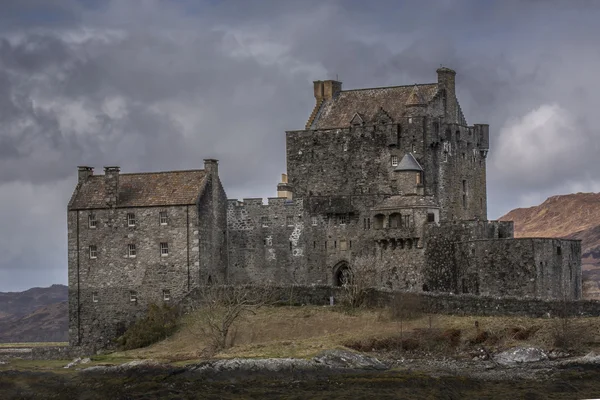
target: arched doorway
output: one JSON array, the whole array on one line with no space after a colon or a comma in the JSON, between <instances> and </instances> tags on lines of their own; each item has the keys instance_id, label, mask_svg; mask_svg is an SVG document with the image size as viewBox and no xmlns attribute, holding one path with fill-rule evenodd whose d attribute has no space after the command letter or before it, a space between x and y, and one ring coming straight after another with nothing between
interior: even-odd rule
<instances>
[{"instance_id":1,"label":"arched doorway","mask_svg":"<svg viewBox=\"0 0 600 400\"><path fill-rule=\"evenodd\" d=\"M351 271L349 267L348 262L344 261L340 261L334 268L333 282L335 286L343 286L351 282Z\"/></svg>"}]
</instances>

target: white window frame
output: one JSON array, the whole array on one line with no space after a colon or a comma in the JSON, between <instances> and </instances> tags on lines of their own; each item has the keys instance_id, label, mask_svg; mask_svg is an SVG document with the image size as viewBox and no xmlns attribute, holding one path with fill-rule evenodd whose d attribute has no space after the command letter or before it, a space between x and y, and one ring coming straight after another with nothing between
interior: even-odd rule
<instances>
[{"instance_id":1,"label":"white window frame","mask_svg":"<svg viewBox=\"0 0 600 400\"><path fill-rule=\"evenodd\" d=\"M318 224L318 217L316 216L312 216L311 218L311 222L312 226L317 226Z\"/></svg>"},{"instance_id":2,"label":"white window frame","mask_svg":"<svg viewBox=\"0 0 600 400\"><path fill-rule=\"evenodd\" d=\"M171 299L171 294L169 289L163 289L163 301L170 301Z\"/></svg>"},{"instance_id":3,"label":"white window frame","mask_svg":"<svg viewBox=\"0 0 600 400\"><path fill-rule=\"evenodd\" d=\"M136 245L134 244L128 244L128 257L131 258L135 258L137 254L136 247Z\"/></svg>"},{"instance_id":4,"label":"white window frame","mask_svg":"<svg viewBox=\"0 0 600 400\"><path fill-rule=\"evenodd\" d=\"M97 303L99 300L98 293L96 292L92 292L92 301L93 303Z\"/></svg>"},{"instance_id":5,"label":"white window frame","mask_svg":"<svg viewBox=\"0 0 600 400\"><path fill-rule=\"evenodd\" d=\"M127 213L127 224L129 227L133 227L136 226L136 222L135 213Z\"/></svg>"},{"instance_id":6,"label":"white window frame","mask_svg":"<svg viewBox=\"0 0 600 400\"><path fill-rule=\"evenodd\" d=\"M138 295L137 291L130 291L130 302L137 302L138 300L137 295Z\"/></svg>"},{"instance_id":7,"label":"white window frame","mask_svg":"<svg viewBox=\"0 0 600 400\"><path fill-rule=\"evenodd\" d=\"M268 227L269 225L269 217L267 216L261 216L260 222L262 227Z\"/></svg>"},{"instance_id":8,"label":"white window frame","mask_svg":"<svg viewBox=\"0 0 600 400\"><path fill-rule=\"evenodd\" d=\"M161 242L160 245L160 253L161 257L168 256L169 254L169 249L168 242Z\"/></svg>"},{"instance_id":9,"label":"white window frame","mask_svg":"<svg viewBox=\"0 0 600 400\"><path fill-rule=\"evenodd\" d=\"M289 227L293 227L295 225L294 222L294 216L288 216L290 215L286 216L286 225Z\"/></svg>"},{"instance_id":10,"label":"white window frame","mask_svg":"<svg viewBox=\"0 0 600 400\"><path fill-rule=\"evenodd\" d=\"M90 229L94 229L97 227L97 223L96 214L92 212L88 216L88 226Z\"/></svg>"},{"instance_id":11,"label":"white window frame","mask_svg":"<svg viewBox=\"0 0 600 400\"><path fill-rule=\"evenodd\" d=\"M399 162L399 160L398 156L394 155L392 155L391 158L391 165L394 166L398 166Z\"/></svg>"},{"instance_id":12,"label":"white window frame","mask_svg":"<svg viewBox=\"0 0 600 400\"><path fill-rule=\"evenodd\" d=\"M167 211L160 211L159 214L159 224L162 225L167 225L168 223L168 216Z\"/></svg>"},{"instance_id":13,"label":"white window frame","mask_svg":"<svg viewBox=\"0 0 600 400\"><path fill-rule=\"evenodd\" d=\"M98 252L97 247L96 245L90 245L89 248L89 258L92 259L97 259Z\"/></svg>"}]
</instances>

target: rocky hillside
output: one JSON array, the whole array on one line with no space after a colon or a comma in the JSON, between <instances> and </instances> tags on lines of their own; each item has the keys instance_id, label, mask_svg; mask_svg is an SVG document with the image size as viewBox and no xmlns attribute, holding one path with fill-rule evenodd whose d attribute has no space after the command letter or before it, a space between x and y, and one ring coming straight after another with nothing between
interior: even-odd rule
<instances>
[{"instance_id":1,"label":"rocky hillside","mask_svg":"<svg viewBox=\"0 0 600 400\"><path fill-rule=\"evenodd\" d=\"M23 342L68 341L68 308L67 304L68 290L65 285L53 285L48 288L34 288L21 292L0 292L0 342Z\"/></svg>"},{"instance_id":2,"label":"rocky hillside","mask_svg":"<svg viewBox=\"0 0 600 400\"><path fill-rule=\"evenodd\" d=\"M593 288L587 287L597 294L592 297L600 297L600 291L597 284L600 280L600 193L577 193L573 194L554 196L549 198L540 205L527 208L519 208L511 211L498 219L505 221L515 221L515 237L552 237L576 239L582 240L582 261L584 273L584 281L595 281L596 283Z\"/></svg>"}]
</instances>

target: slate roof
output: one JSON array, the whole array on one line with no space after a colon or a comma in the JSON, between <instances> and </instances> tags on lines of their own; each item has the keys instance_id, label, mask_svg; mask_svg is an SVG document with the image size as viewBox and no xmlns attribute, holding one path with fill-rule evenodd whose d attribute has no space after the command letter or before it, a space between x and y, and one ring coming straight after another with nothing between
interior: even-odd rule
<instances>
[{"instance_id":1,"label":"slate roof","mask_svg":"<svg viewBox=\"0 0 600 400\"><path fill-rule=\"evenodd\" d=\"M422 167L421 166L411 153L406 153L400 162L394 170L395 171L423 171Z\"/></svg>"},{"instance_id":2,"label":"slate roof","mask_svg":"<svg viewBox=\"0 0 600 400\"><path fill-rule=\"evenodd\" d=\"M350 126L350 122L357 112L365 121L372 121L380 108L384 109L393 120L398 121L405 115L406 107L416 103L425 104L432 100L438 91L438 83L423 84L378 88L349 90L341 91L332 99L324 101L310 129L319 129L343 127Z\"/></svg>"},{"instance_id":3,"label":"slate roof","mask_svg":"<svg viewBox=\"0 0 600 400\"><path fill-rule=\"evenodd\" d=\"M392 196L384 200L380 203L373 207L373 210L383 210L388 209L422 207L439 208L439 206L432 197L425 197L417 195L395 195L397 196Z\"/></svg>"},{"instance_id":4,"label":"slate roof","mask_svg":"<svg viewBox=\"0 0 600 400\"><path fill-rule=\"evenodd\" d=\"M119 175L119 189L117 207L138 207L184 205L194 205L201 191L204 179L206 175L205 170L189 170L185 171L176 171L149 173L131 173ZM69 210L99 208L106 208L105 175L95 175L90 177L82 184L77 187L69 204Z\"/></svg>"}]
</instances>

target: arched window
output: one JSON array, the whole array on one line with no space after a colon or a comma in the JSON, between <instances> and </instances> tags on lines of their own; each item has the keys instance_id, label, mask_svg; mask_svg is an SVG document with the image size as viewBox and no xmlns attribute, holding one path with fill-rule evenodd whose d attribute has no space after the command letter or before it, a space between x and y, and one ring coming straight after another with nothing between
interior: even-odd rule
<instances>
[{"instance_id":1,"label":"arched window","mask_svg":"<svg viewBox=\"0 0 600 400\"><path fill-rule=\"evenodd\" d=\"M374 229L383 229L384 225L384 221L385 217L383 214L378 214L374 216Z\"/></svg>"}]
</instances>

